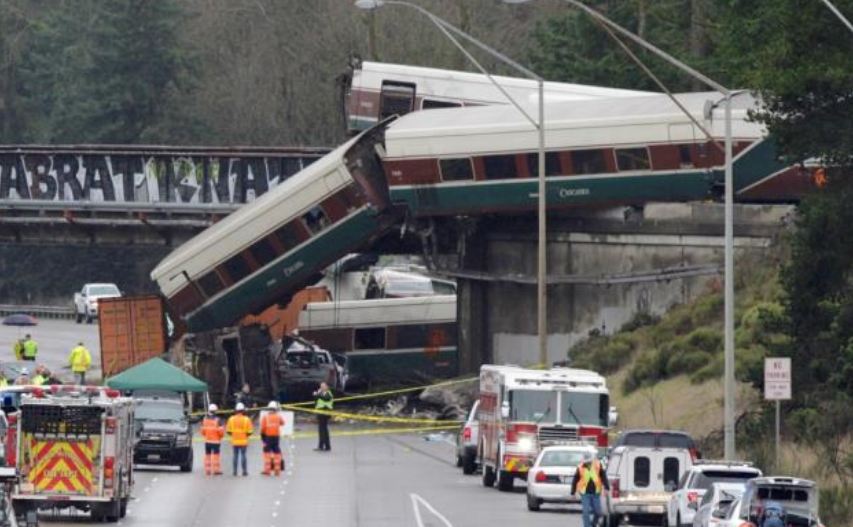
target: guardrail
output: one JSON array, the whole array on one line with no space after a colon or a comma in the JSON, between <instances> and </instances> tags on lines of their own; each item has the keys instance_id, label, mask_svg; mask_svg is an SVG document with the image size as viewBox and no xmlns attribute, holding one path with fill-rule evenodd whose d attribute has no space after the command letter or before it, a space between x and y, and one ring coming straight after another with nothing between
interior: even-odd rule
<instances>
[{"instance_id":1,"label":"guardrail","mask_svg":"<svg viewBox=\"0 0 853 527\"><path fill-rule=\"evenodd\" d=\"M19 313L23 313L42 318L54 318L58 319L63 318L74 318L75 314L73 307L60 306L30 305L0 304L0 315L4 316Z\"/></svg>"}]
</instances>

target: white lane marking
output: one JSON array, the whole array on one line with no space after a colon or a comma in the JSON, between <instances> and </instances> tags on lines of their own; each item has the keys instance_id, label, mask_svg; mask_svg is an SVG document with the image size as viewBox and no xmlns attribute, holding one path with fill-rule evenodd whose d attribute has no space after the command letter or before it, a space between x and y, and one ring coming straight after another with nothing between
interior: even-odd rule
<instances>
[{"instance_id":1,"label":"white lane marking","mask_svg":"<svg viewBox=\"0 0 853 527\"><path fill-rule=\"evenodd\" d=\"M153 477L152 479L152 483L156 482L157 480L158 482L158 477Z\"/></svg>"},{"instance_id":2,"label":"white lane marking","mask_svg":"<svg viewBox=\"0 0 853 527\"><path fill-rule=\"evenodd\" d=\"M276 507L280 506L281 502L280 500L276 500L274 503L275 508Z\"/></svg>"},{"instance_id":3,"label":"white lane marking","mask_svg":"<svg viewBox=\"0 0 853 527\"><path fill-rule=\"evenodd\" d=\"M411 493L410 497L412 504L415 517L418 527L425 527L420 512L420 505L422 505L436 517L442 521L446 527L453 527L449 520L424 499L415 493Z\"/></svg>"},{"instance_id":4,"label":"white lane marking","mask_svg":"<svg viewBox=\"0 0 853 527\"><path fill-rule=\"evenodd\" d=\"M278 514L277 512L273 512L272 515L273 518L275 518L279 515Z\"/></svg>"}]
</instances>

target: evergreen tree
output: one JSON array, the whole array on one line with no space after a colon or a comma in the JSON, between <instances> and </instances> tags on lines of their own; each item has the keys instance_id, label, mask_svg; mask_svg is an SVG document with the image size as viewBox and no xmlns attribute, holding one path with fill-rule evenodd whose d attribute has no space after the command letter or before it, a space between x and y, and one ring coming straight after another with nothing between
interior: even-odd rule
<instances>
[{"instance_id":1,"label":"evergreen tree","mask_svg":"<svg viewBox=\"0 0 853 527\"><path fill-rule=\"evenodd\" d=\"M190 67L189 56L183 47L178 32L183 15L178 5L171 0L113 0L106 2L95 0L69 0L56 5L35 32L33 45L25 58L20 89L32 117L32 139L43 142L100 143L165 142L172 138L173 124L179 122L185 116L165 113L175 96L188 88Z\"/></svg>"}]
</instances>

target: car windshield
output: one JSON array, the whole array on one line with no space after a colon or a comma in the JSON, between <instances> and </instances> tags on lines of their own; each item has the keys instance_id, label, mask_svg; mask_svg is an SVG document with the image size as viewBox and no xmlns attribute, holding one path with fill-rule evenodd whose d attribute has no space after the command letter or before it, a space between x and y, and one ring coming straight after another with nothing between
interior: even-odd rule
<instances>
[{"instance_id":1,"label":"car windshield","mask_svg":"<svg viewBox=\"0 0 853 527\"><path fill-rule=\"evenodd\" d=\"M561 414L560 419L561 423L590 425L597 426L607 426L608 422L609 402L609 398L607 394L595 393L571 392L561 392Z\"/></svg>"},{"instance_id":2,"label":"car windshield","mask_svg":"<svg viewBox=\"0 0 853 527\"><path fill-rule=\"evenodd\" d=\"M584 452L580 451L562 450L553 450L544 452L538 466L549 467L553 466L562 467L574 467L580 464L583 460L584 456Z\"/></svg>"},{"instance_id":3,"label":"car windshield","mask_svg":"<svg viewBox=\"0 0 853 527\"><path fill-rule=\"evenodd\" d=\"M692 488L705 489L710 489L713 483L731 483L744 482L747 480L758 477L760 474L755 471L734 471L708 470L698 473L692 484Z\"/></svg>"},{"instance_id":4,"label":"car windshield","mask_svg":"<svg viewBox=\"0 0 853 527\"><path fill-rule=\"evenodd\" d=\"M93 296L96 295L102 296L103 295L120 295L119 291L117 287L113 285L100 285L98 286L90 286L88 294Z\"/></svg>"},{"instance_id":5,"label":"car windshield","mask_svg":"<svg viewBox=\"0 0 853 527\"><path fill-rule=\"evenodd\" d=\"M154 401L136 400L135 411L135 418L138 420L147 420L172 421L184 419L184 414L182 406L178 404L166 402Z\"/></svg>"},{"instance_id":6,"label":"car windshield","mask_svg":"<svg viewBox=\"0 0 853 527\"><path fill-rule=\"evenodd\" d=\"M286 355L286 360L291 364L303 366L313 366L319 362L318 354L312 351L304 352L292 352L288 351Z\"/></svg>"},{"instance_id":7,"label":"car windshield","mask_svg":"<svg viewBox=\"0 0 853 527\"><path fill-rule=\"evenodd\" d=\"M509 397L510 405L510 419L521 421L532 421L536 422L544 420L551 422L556 420L557 402L557 393L552 391L532 390L512 390Z\"/></svg>"}]
</instances>

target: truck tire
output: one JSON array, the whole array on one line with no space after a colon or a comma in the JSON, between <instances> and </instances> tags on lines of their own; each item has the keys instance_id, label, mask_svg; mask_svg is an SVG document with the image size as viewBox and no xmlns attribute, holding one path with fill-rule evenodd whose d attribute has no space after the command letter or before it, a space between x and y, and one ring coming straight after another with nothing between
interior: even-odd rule
<instances>
[{"instance_id":1,"label":"truck tire","mask_svg":"<svg viewBox=\"0 0 853 527\"><path fill-rule=\"evenodd\" d=\"M459 455L457 455L456 458L456 466L457 468L461 468L463 465L463 457Z\"/></svg>"},{"instance_id":2,"label":"truck tire","mask_svg":"<svg viewBox=\"0 0 853 527\"><path fill-rule=\"evenodd\" d=\"M182 473L183 472L187 473L192 471L193 465L193 454L191 450L190 452L187 459L184 463L180 465L180 469Z\"/></svg>"},{"instance_id":3,"label":"truck tire","mask_svg":"<svg viewBox=\"0 0 853 527\"><path fill-rule=\"evenodd\" d=\"M126 517L127 512L128 498L123 498L121 499L120 512L120 518L122 518Z\"/></svg>"},{"instance_id":4,"label":"truck tire","mask_svg":"<svg viewBox=\"0 0 853 527\"><path fill-rule=\"evenodd\" d=\"M514 484L514 476L510 473L504 471L500 471L498 477L498 490L504 492L509 492L513 490Z\"/></svg>"},{"instance_id":5,"label":"truck tire","mask_svg":"<svg viewBox=\"0 0 853 527\"><path fill-rule=\"evenodd\" d=\"M491 487L494 485L496 477L495 472L493 468L489 466L484 464L483 469L482 480L483 486L487 487Z\"/></svg>"},{"instance_id":6,"label":"truck tire","mask_svg":"<svg viewBox=\"0 0 853 527\"><path fill-rule=\"evenodd\" d=\"M466 452L462 458L462 470L463 474L468 475L474 474L476 467L476 460L474 452Z\"/></svg>"},{"instance_id":7,"label":"truck tire","mask_svg":"<svg viewBox=\"0 0 853 527\"><path fill-rule=\"evenodd\" d=\"M89 314L87 314L85 318L87 324L92 324L93 322L93 317Z\"/></svg>"},{"instance_id":8,"label":"truck tire","mask_svg":"<svg viewBox=\"0 0 853 527\"><path fill-rule=\"evenodd\" d=\"M80 324L83 320L83 315L78 311L77 311L75 307L75 320L77 324Z\"/></svg>"},{"instance_id":9,"label":"truck tire","mask_svg":"<svg viewBox=\"0 0 853 527\"><path fill-rule=\"evenodd\" d=\"M607 516L607 527L619 527L619 526L621 522L622 518L620 515L616 514L611 514Z\"/></svg>"}]
</instances>

